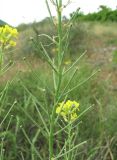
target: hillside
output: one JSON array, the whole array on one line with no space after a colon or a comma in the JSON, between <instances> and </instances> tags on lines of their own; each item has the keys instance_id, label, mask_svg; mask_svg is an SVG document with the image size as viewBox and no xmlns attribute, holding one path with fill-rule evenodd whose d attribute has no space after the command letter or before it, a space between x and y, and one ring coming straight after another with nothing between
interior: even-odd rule
<instances>
[{"instance_id":1,"label":"hillside","mask_svg":"<svg viewBox=\"0 0 117 160\"><path fill-rule=\"evenodd\" d=\"M6 24L8 24L2 20L0 20L0 26L2 26Z\"/></svg>"},{"instance_id":2,"label":"hillside","mask_svg":"<svg viewBox=\"0 0 117 160\"><path fill-rule=\"evenodd\" d=\"M117 47L117 34L116 30L117 26L117 23L112 23L104 22L106 23L94 22L75 22L71 30L69 49L67 52L66 60L64 61L73 61L86 50L87 50L86 56L84 57L87 63L96 68L98 67L102 69L100 76L101 79L106 79L111 75L110 79L111 83L111 89L115 88L116 84L116 74L114 68L116 68L116 64L115 60L117 59L116 57ZM15 65L5 77L5 79L12 77L17 71L21 71L26 72L27 68L24 62L23 61L23 57L24 57L29 61L30 61L34 68L42 67L45 63L44 59L40 58L40 53L34 46L31 40L30 41L30 37L33 37L35 41L40 41L40 40L45 44L49 44L50 42L49 40L44 37L40 39L39 40L38 35L42 33L47 34L51 36L56 35L56 30L52 28L50 24L49 23L49 19L46 19L41 22L29 24L23 24L19 26L18 27L19 32L19 36L17 40L17 45L12 54L8 55L8 57L14 61L15 61ZM55 56L56 52L56 47L55 49L54 45L50 45L50 46L46 48L50 56Z\"/></svg>"},{"instance_id":3,"label":"hillside","mask_svg":"<svg viewBox=\"0 0 117 160\"><path fill-rule=\"evenodd\" d=\"M113 50L116 50L117 44L117 33L116 31L117 23L103 22L105 23L95 22L75 22L72 27L71 30L70 41L69 46L68 57L66 58L73 58L84 51L85 50L87 50L87 54L89 57L93 57L94 55L99 58L102 57L105 59L111 58ZM19 58L19 56L25 56L30 57L28 56L33 55L39 57L39 53L34 49L33 45L30 40L30 37L32 37L36 40L39 40L38 35L42 33L52 36L56 35L56 31L55 28L51 27L51 26L48 19L46 19L41 22L29 24L23 24L19 26L18 25L19 35L18 42L17 44L19 49L18 50L19 54L17 54ZM53 56L55 48L52 44L50 47L47 47L48 52ZM41 38L40 40L41 40L46 44L50 42L49 40L45 38ZM107 55L105 57L105 53L106 51Z\"/></svg>"}]
</instances>

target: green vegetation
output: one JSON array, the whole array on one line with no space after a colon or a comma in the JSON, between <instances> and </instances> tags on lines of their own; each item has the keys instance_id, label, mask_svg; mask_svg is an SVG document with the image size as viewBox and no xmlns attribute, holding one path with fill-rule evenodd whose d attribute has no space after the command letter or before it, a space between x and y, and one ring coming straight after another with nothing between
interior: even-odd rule
<instances>
[{"instance_id":1,"label":"green vegetation","mask_svg":"<svg viewBox=\"0 0 117 160\"><path fill-rule=\"evenodd\" d=\"M63 36L67 29L70 29L69 43L69 47L66 51L66 55L62 62L61 66L63 72L67 71L62 79L58 94L64 93L65 94L74 88L75 89L66 96L64 95L60 98L59 102L65 101L65 99L73 101L74 100L80 104L80 111L71 131L69 127L58 134L58 131L65 127L67 123L62 116L58 117L58 123L54 128L53 143L50 142L48 135L47 130L51 129L50 124L53 105L56 101L55 96L57 82L60 80L57 74L51 68L51 64L46 61L46 55L42 56L42 48L40 46L41 42L46 49L48 54L58 68L58 52L60 52L61 45L56 47L56 45L51 43L50 39L43 37L39 37L40 34L46 34L53 38L57 43L61 41L61 37L55 37L58 33L56 27L52 27L50 22L51 18L47 18L41 22L27 25L23 24L18 27L19 32L19 36L17 40L17 45L15 49L6 50L7 59L5 59L4 66L11 58L14 62L14 64L8 65L0 79L1 83L0 90L0 160L50 160L49 156L53 157L53 154L49 155L48 147L50 143L50 149L53 145L53 151L54 155L58 155L58 160L116 160L117 156L117 98L116 94L117 90L116 85L117 87L117 60L117 31L116 33L117 23L110 23L88 22L84 21L79 23L76 19L70 27L72 28L65 27L68 22L67 19L60 20L61 26L63 30ZM69 68L79 57L79 59L75 66L68 70ZM77 147L70 152L66 152L74 147L75 145ZM83 56L82 54L86 49L87 51ZM61 49L65 46L65 40ZM69 85L65 88L69 81Z\"/></svg>"},{"instance_id":2,"label":"green vegetation","mask_svg":"<svg viewBox=\"0 0 117 160\"><path fill-rule=\"evenodd\" d=\"M98 12L90 13L86 14L86 15L82 12L78 11L77 15L76 16L76 20L81 21L93 21L108 22L106 21L113 22L117 22L117 9L113 10L110 8L106 6L102 5L99 7L99 11Z\"/></svg>"},{"instance_id":3,"label":"green vegetation","mask_svg":"<svg viewBox=\"0 0 117 160\"><path fill-rule=\"evenodd\" d=\"M31 159L39 159L37 153L33 147L33 143L41 155L47 159L48 144L46 139L42 136L40 129L37 127L43 127L43 124L40 119L38 115L37 111L35 107L35 102L41 111L40 105L44 105L48 107L49 110L52 110L48 106L52 103L53 99L51 93L48 92L53 89L51 75L48 67L44 64L40 69L40 67L32 72L21 73L10 83L6 83L6 86L4 90L1 88L2 92L1 93L2 97L1 104L1 114L0 119L2 121L16 99L17 103L13 107L3 124L1 130L1 138L5 136L4 143L4 148L6 152L4 152L4 160L11 159L24 159L20 157L24 157L25 160ZM116 158L116 142L117 138L116 131L117 110L116 108L117 104L115 91L110 90L109 85L111 85L111 82L99 79L100 73L99 73L94 77L79 87L75 91L70 94L68 98L72 100L73 99L80 101L80 108L81 112L88 108L91 105L93 105L92 109L85 114L79 121L78 128L73 131L76 132L77 130L77 135L75 143L79 143L86 140L87 144L78 149L78 154L76 159L87 159L90 157L91 160L95 159L97 156L100 159L105 156L106 158L111 156ZM70 83L70 88L74 87L76 83L82 83L86 78L90 76L93 70L91 66L87 64L85 59L79 63L79 70L71 84ZM62 88L63 88L73 71L66 75ZM61 146L64 139L66 135L62 135L57 136L61 141ZM48 126L48 119L44 112L41 112ZM24 129L30 140L27 139L23 133L22 128ZM57 146L57 141L55 144L57 150L60 146ZM10 122L8 131L5 130ZM44 87L46 83L46 93ZM46 101L47 104L45 104L45 97Z\"/></svg>"}]
</instances>

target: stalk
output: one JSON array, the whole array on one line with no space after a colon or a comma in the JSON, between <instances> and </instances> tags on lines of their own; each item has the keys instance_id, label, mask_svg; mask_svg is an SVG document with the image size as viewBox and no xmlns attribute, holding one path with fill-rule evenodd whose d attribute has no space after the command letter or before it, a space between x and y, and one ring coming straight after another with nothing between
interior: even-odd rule
<instances>
[{"instance_id":1,"label":"stalk","mask_svg":"<svg viewBox=\"0 0 117 160\"><path fill-rule=\"evenodd\" d=\"M59 97L60 88L62 80L62 46L63 46L62 42L63 44L62 39L62 0L58 0L57 10L58 22L58 27L57 25L58 31L58 46L57 44L58 50L58 54L57 59L58 57L57 62L58 74L56 74L57 78L56 76L57 82L57 87L55 91L54 104L54 105L51 118L50 119L50 128L49 143L49 154L50 160L52 160L52 159L54 156L53 146L54 144L54 133L55 121L56 105L55 105Z\"/></svg>"},{"instance_id":2,"label":"stalk","mask_svg":"<svg viewBox=\"0 0 117 160\"><path fill-rule=\"evenodd\" d=\"M71 133L72 125L69 125L68 128L68 150L71 150L71 143L72 143L71 141L72 137L71 139L72 134ZM69 152L68 155L68 160L71 160L71 154L73 153Z\"/></svg>"}]
</instances>

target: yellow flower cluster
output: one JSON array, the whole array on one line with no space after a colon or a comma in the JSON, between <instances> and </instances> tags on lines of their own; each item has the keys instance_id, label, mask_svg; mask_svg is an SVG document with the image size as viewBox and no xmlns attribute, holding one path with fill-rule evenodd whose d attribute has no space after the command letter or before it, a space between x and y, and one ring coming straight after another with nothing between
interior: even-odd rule
<instances>
[{"instance_id":1,"label":"yellow flower cluster","mask_svg":"<svg viewBox=\"0 0 117 160\"><path fill-rule=\"evenodd\" d=\"M74 101L72 101L68 100L67 102L63 102L59 104L59 105L56 109L56 113L61 115L64 119L66 121L71 122L77 119L78 118L79 104L78 102Z\"/></svg>"},{"instance_id":2,"label":"yellow flower cluster","mask_svg":"<svg viewBox=\"0 0 117 160\"><path fill-rule=\"evenodd\" d=\"M3 26L5 27L0 27L0 47L5 48L9 48L11 46L15 46L16 45L16 41L15 43L14 38L16 38L18 34L17 29L11 27L7 25Z\"/></svg>"}]
</instances>

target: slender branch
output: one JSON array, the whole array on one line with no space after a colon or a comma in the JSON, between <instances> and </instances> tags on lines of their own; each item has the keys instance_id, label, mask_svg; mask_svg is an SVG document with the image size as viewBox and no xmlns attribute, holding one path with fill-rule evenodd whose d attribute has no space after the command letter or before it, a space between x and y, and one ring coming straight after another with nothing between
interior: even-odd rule
<instances>
[{"instance_id":1,"label":"slender branch","mask_svg":"<svg viewBox=\"0 0 117 160\"><path fill-rule=\"evenodd\" d=\"M67 69L63 74L64 75L72 69L79 61L86 53L88 51L85 51L85 52L81 54L81 56L70 66L71 67Z\"/></svg>"},{"instance_id":2,"label":"slender branch","mask_svg":"<svg viewBox=\"0 0 117 160\"><path fill-rule=\"evenodd\" d=\"M98 70L93 73L92 74L91 76L90 76L86 79L74 87L70 90L63 95L65 95L71 92L77 88L85 83L95 75L96 75L97 72L100 72L100 70Z\"/></svg>"},{"instance_id":3,"label":"slender branch","mask_svg":"<svg viewBox=\"0 0 117 160\"><path fill-rule=\"evenodd\" d=\"M81 146L87 143L87 141L85 141L75 146L69 150L62 154L52 159L55 160L59 158L62 157L67 154Z\"/></svg>"}]
</instances>

